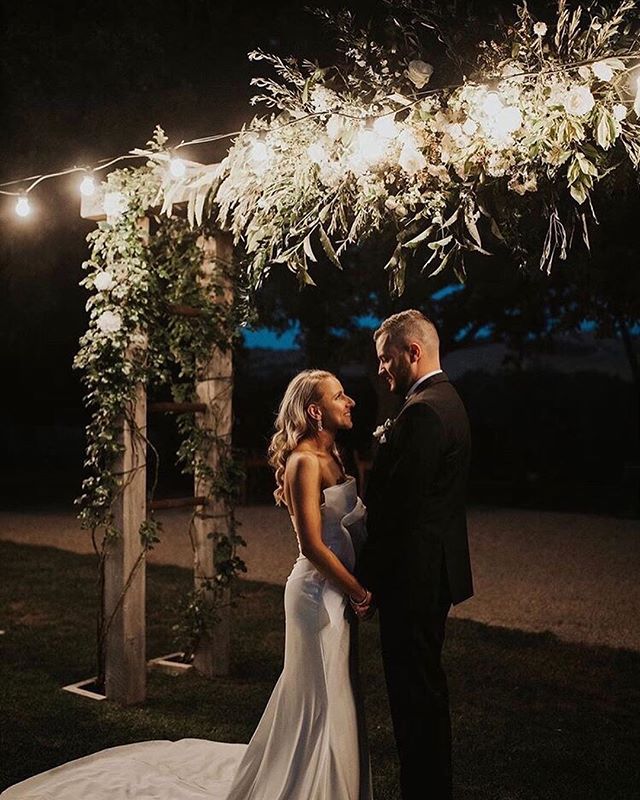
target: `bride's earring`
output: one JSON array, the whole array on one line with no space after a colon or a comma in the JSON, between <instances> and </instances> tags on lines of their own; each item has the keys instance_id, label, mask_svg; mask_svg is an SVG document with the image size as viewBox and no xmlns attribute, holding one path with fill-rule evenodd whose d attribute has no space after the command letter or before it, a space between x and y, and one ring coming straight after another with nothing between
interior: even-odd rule
<instances>
[{"instance_id":1,"label":"bride's earring","mask_svg":"<svg viewBox=\"0 0 640 800\"><path fill-rule=\"evenodd\" d=\"M322 418L319 418L317 424L317 428L318 432L319 432L323 431L323 427Z\"/></svg>"}]
</instances>

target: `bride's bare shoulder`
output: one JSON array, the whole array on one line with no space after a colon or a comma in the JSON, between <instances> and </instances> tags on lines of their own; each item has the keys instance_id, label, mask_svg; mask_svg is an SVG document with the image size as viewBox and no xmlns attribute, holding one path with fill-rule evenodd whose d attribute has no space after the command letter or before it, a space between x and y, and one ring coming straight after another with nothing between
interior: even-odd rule
<instances>
[{"instance_id":1,"label":"bride's bare shoulder","mask_svg":"<svg viewBox=\"0 0 640 800\"><path fill-rule=\"evenodd\" d=\"M321 465L320 459L316 452L302 444L292 451L287 461L285 471L285 475L291 478L302 475L309 476L314 476L320 473Z\"/></svg>"}]
</instances>

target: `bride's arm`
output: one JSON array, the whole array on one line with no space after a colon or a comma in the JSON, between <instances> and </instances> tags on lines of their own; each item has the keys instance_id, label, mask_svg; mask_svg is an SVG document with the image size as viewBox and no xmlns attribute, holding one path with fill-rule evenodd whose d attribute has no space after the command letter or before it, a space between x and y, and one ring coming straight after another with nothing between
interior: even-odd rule
<instances>
[{"instance_id":1,"label":"bride's arm","mask_svg":"<svg viewBox=\"0 0 640 800\"><path fill-rule=\"evenodd\" d=\"M290 511L295 520L297 533L299 537L302 554L308 558L320 573L330 580L351 597L358 601L362 600L368 593L356 578L324 543L321 536L322 522L320 505L321 487L321 475L319 461L313 454L299 453L287 466L285 477L289 489Z\"/></svg>"}]
</instances>

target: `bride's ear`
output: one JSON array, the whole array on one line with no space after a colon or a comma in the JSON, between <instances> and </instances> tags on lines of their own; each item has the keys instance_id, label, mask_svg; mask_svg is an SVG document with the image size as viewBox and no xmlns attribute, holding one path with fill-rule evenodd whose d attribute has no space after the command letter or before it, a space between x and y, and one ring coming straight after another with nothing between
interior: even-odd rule
<instances>
[{"instance_id":1,"label":"bride's ear","mask_svg":"<svg viewBox=\"0 0 640 800\"><path fill-rule=\"evenodd\" d=\"M319 407L316 403L311 403L306 410L306 414L309 421L316 424L322 419L322 415L321 411Z\"/></svg>"}]
</instances>

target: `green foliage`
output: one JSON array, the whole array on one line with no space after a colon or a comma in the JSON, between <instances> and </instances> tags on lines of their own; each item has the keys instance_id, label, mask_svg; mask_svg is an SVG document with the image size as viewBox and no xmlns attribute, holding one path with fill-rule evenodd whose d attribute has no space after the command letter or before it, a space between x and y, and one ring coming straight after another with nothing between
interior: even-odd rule
<instances>
[{"instance_id":1,"label":"green foliage","mask_svg":"<svg viewBox=\"0 0 640 800\"><path fill-rule=\"evenodd\" d=\"M152 159L143 167L112 172L107 179L107 194L119 193L116 212L88 236L92 254L83 266L89 274L81 283L94 292L88 300L89 328L81 340L74 366L83 371L85 401L92 415L87 430L86 476L77 502L83 527L91 529L101 569L108 549L120 533L115 524L113 506L130 476L115 471L123 448L119 437L124 421L130 425L136 439L155 454L157 474L157 451L136 426L132 413L136 390L140 384L150 389L166 388L177 401L196 401L195 385L214 348L227 350L232 346L239 322L239 305L224 294L235 281L232 267L219 265L213 276L203 274L199 239L209 232L204 224L194 228L180 216L165 217L153 212L161 187L161 173ZM183 439L176 457L184 472L194 474L208 501L215 500L224 507L230 534L224 537L224 557L216 558L216 574L209 578L216 586L226 585L245 566L235 553L242 540L237 534L233 510L241 477L229 443L217 434L215 417L210 427L197 423L194 414L181 415L178 424ZM144 553L159 541L160 523L150 514L139 530ZM147 147L156 157L164 153L166 137L159 127ZM169 314L171 305L193 306L200 316L188 317ZM216 602L214 597L211 614L197 616L201 635L215 614ZM208 466L206 458L214 445L220 451L215 472ZM99 641L103 643L110 620L101 619ZM139 221L148 216L152 227L148 236ZM146 507L150 506L156 485L153 479ZM97 537L98 529L104 533L100 542Z\"/></svg>"}]
</instances>

